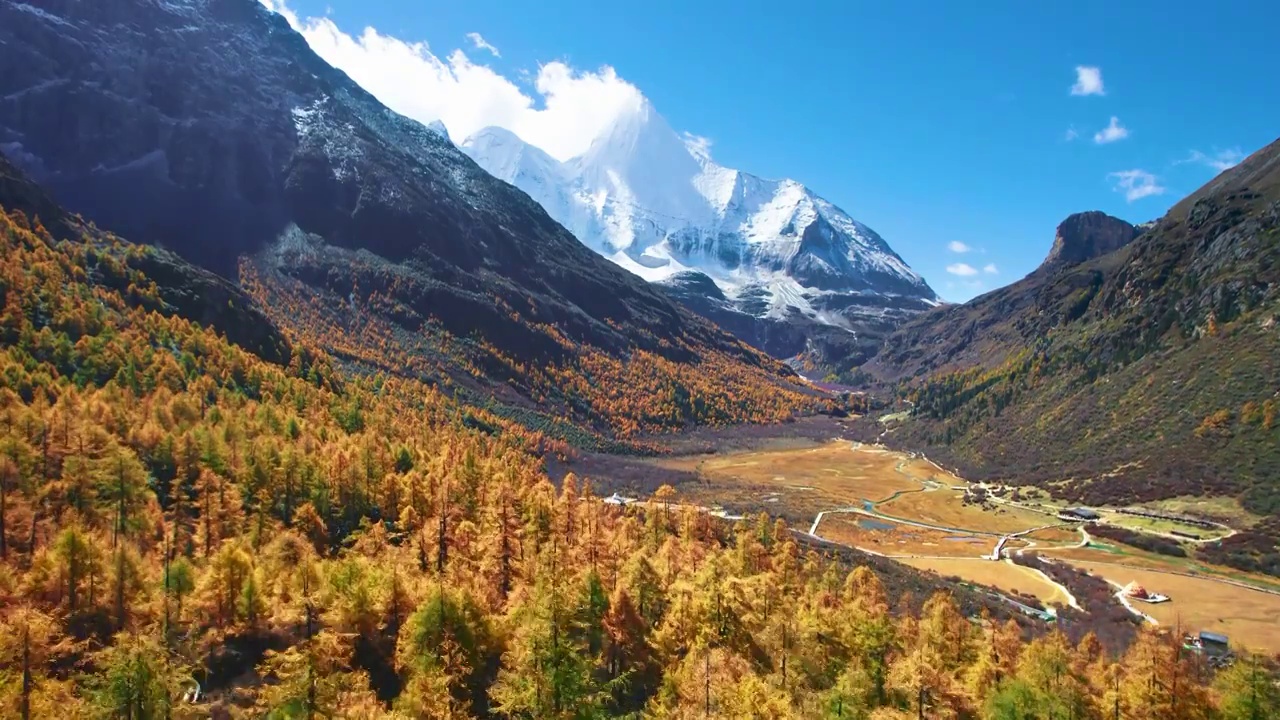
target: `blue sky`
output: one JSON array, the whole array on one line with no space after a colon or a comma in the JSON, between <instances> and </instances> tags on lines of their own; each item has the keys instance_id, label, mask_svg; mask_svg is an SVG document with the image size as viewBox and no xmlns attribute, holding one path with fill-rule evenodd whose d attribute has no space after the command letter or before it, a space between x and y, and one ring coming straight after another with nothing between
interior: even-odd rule
<instances>
[{"instance_id":1,"label":"blue sky","mask_svg":"<svg viewBox=\"0 0 1280 720\"><path fill-rule=\"evenodd\" d=\"M443 112L452 133L461 125L522 123L531 143L563 146L562 155L598 124L621 87L639 89L675 128L709 138L717 162L764 176L797 178L879 232L944 298L959 301L1019 278L1036 267L1048 251L1056 224L1071 212L1099 209L1135 222L1154 219L1229 163L1280 136L1280 41L1280 3L1101 2L1045 3L1005 2L681 2L605 3L569 0L534 3L485 0L285 0L315 48L367 86L386 102L419 119Z\"/></svg>"}]
</instances>

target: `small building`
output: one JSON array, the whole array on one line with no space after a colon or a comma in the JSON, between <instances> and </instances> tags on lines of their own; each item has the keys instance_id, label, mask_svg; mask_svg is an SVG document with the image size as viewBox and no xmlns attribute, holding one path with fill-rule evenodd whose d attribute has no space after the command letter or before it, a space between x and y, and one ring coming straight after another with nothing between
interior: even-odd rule
<instances>
[{"instance_id":1,"label":"small building","mask_svg":"<svg viewBox=\"0 0 1280 720\"><path fill-rule=\"evenodd\" d=\"M1098 512L1090 508L1084 507L1076 507L1062 510L1059 514L1060 519L1083 522L1089 522L1098 520L1101 516Z\"/></svg>"},{"instance_id":2,"label":"small building","mask_svg":"<svg viewBox=\"0 0 1280 720\"><path fill-rule=\"evenodd\" d=\"M1212 632L1200 631L1197 638L1200 646L1204 651L1211 653L1222 654L1229 652L1229 640L1227 636Z\"/></svg>"}]
</instances>

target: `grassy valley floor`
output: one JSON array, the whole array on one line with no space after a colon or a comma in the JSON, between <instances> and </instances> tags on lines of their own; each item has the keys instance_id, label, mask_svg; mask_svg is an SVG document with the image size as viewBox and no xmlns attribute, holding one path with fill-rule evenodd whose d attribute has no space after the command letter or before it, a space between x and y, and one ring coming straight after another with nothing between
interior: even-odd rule
<instances>
[{"instance_id":1,"label":"grassy valley floor","mask_svg":"<svg viewBox=\"0 0 1280 720\"><path fill-rule=\"evenodd\" d=\"M809 437L772 437L728 444L724 452L705 452L714 442L698 447L701 453L672 456L644 461L656 471L674 474L679 502L718 509L731 516L750 515L762 510L783 517L815 537L860 549L941 576L992 588L1013 600L1062 609L1074 601L1068 589L1036 570L991 558L999 546L1001 557L1034 552L1051 561L1067 563L1120 587L1134 581L1173 599L1160 605L1133 604L1163 626L1220 632L1253 650L1280 653L1280 632L1273 620L1280 612L1280 585L1275 579L1185 558L1161 555L1088 534L1086 527L1057 517L1063 506L1042 493L1033 500L1013 500L992 495L980 499L968 492L988 486L969 483L920 456L842 439L825 440ZM1103 523L1154 538L1170 539L1170 531L1188 531L1191 527L1174 522L1134 517L1115 508L1099 508ZM1199 531L1203 543L1236 532L1230 525ZM841 424L832 422L829 437L838 435Z\"/></svg>"}]
</instances>

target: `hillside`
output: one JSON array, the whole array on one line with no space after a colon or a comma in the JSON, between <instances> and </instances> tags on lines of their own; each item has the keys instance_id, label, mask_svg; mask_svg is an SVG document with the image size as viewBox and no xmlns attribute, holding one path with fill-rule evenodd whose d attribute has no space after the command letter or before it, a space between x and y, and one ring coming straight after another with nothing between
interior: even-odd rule
<instances>
[{"instance_id":1,"label":"hillside","mask_svg":"<svg viewBox=\"0 0 1280 720\"><path fill-rule=\"evenodd\" d=\"M876 381L896 381L937 372L998 365L1059 324L1077 319L1087 308L1086 297L1102 272L1123 260L1111 253L1129 243L1139 233L1136 227L1101 213L1081 213L1070 216L1059 225L1053 245L1043 264L1023 279L962 304L944 306L923 314L905 324L899 332L891 334L862 371Z\"/></svg>"},{"instance_id":2,"label":"hillside","mask_svg":"<svg viewBox=\"0 0 1280 720\"><path fill-rule=\"evenodd\" d=\"M892 442L923 449L975 477L1053 485L1054 491L1087 503L1128 502L1190 495L1238 497L1243 508L1263 518L1253 529L1209 550L1245 567L1280 573L1276 514L1280 507L1280 431L1274 419L1280 396L1280 156L1279 141L1261 149L1184 200L1127 246L1078 265L1044 267L1021 281L965 304L925 314L890 338L874 361L863 368L869 378L895 384L901 397L915 403L911 418L892 429Z\"/></svg>"},{"instance_id":3,"label":"hillside","mask_svg":"<svg viewBox=\"0 0 1280 720\"><path fill-rule=\"evenodd\" d=\"M0 678L0 716L18 718L259 718L354 717L391 720L427 717L479 718L738 717L763 714L776 719L849 716L912 717L927 710L966 715L994 705L1069 707L1077 717L1100 717L1109 688L1128 714L1156 702L1202 711L1245 701L1272 681L1270 670L1226 676L1219 692L1195 681L1195 662L1166 637L1143 632L1125 656L1113 659L1092 637L1072 646L1057 632L1030 640L1017 622L970 622L983 607L972 592L910 597L930 584L900 566L873 573L852 550L825 557L767 518L729 526L660 492L653 505L621 508L596 501L586 482L568 476L558 491L541 470L546 438L483 411L465 409L419 381L347 374L332 358L303 342L291 346L287 366L267 362L163 299L169 291L144 269L164 252L124 242L57 210L40 191L8 175L0 188ZM61 239L17 206L39 209L68 236ZM172 258L168 277L200 277L203 272ZM1151 676L1169 690L1147 693ZM1144 670L1121 679L1121 666Z\"/></svg>"},{"instance_id":4,"label":"hillside","mask_svg":"<svg viewBox=\"0 0 1280 720\"><path fill-rule=\"evenodd\" d=\"M285 21L254 0L105 0L91 3L57 0L32 5L4 0L0 13L0 149L73 211L133 241L159 245L198 265L236 281L287 336L325 349L343 364L426 382L576 443L590 445L691 424L782 421L816 406L788 369L677 305L655 288L588 250L521 191L491 177L438 132L386 109L345 75L323 62ZM52 118L84 118L70 125Z\"/></svg>"}]
</instances>

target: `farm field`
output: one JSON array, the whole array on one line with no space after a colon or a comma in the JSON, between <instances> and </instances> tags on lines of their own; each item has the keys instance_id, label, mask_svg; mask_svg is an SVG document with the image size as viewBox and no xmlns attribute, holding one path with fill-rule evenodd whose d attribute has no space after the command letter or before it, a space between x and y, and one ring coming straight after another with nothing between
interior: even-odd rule
<instances>
[{"instance_id":1,"label":"farm field","mask_svg":"<svg viewBox=\"0 0 1280 720\"><path fill-rule=\"evenodd\" d=\"M1135 607L1152 616L1163 626L1175 627L1180 623L1185 632L1208 631L1225 634L1235 644L1270 653L1280 653L1280 604L1280 595L1248 589L1207 578L1194 578L1146 569L1097 562L1075 561L1075 565L1121 586L1135 580L1149 591L1169 595L1171 602L1157 604L1135 603Z\"/></svg>"},{"instance_id":2,"label":"farm field","mask_svg":"<svg viewBox=\"0 0 1280 720\"><path fill-rule=\"evenodd\" d=\"M967 581L990 586L1011 594L1027 594L1035 597L1047 605L1067 606L1070 599L1059 587L1031 569L1007 562L998 562L980 559L911 558L900 560L905 564L924 570L932 571L942 576L957 576Z\"/></svg>"},{"instance_id":3,"label":"farm field","mask_svg":"<svg viewBox=\"0 0 1280 720\"><path fill-rule=\"evenodd\" d=\"M963 505L961 492L949 490L931 490L922 492L906 493L878 506L876 510L887 515L963 530L1001 534L1023 531L1059 522L1054 517L1019 508L1000 505L995 505L993 510L984 510L976 505Z\"/></svg>"},{"instance_id":4,"label":"farm field","mask_svg":"<svg viewBox=\"0 0 1280 720\"><path fill-rule=\"evenodd\" d=\"M941 531L915 527L855 514L827 514L817 529L818 536L837 542L858 547L895 558L914 556L942 556L960 558L978 558L992 551L997 541L995 537Z\"/></svg>"}]
</instances>

